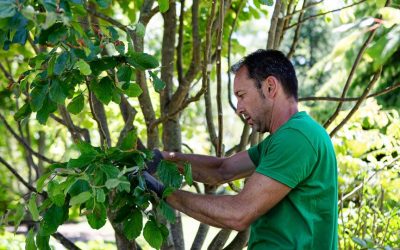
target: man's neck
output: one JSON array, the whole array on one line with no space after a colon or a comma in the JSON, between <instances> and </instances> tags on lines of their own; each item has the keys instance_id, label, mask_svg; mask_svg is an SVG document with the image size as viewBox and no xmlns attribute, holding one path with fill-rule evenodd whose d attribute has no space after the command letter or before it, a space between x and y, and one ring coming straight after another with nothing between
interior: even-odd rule
<instances>
[{"instance_id":1,"label":"man's neck","mask_svg":"<svg viewBox=\"0 0 400 250\"><path fill-rule=\"evenodd\" d=\"M298 106L296 101L291 99L290 99L285 102L281 104L276 105L275 110L273 110L271 125L271 129L270 133L272 134L276 131L284 124L295 114L298 112Z\"/></svg>"}]
</instances>

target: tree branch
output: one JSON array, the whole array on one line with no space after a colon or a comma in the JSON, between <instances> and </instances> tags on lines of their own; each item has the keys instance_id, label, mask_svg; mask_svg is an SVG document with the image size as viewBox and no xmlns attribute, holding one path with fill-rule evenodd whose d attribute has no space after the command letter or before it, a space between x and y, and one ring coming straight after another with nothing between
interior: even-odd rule
<instances>
[{"instance_id":1,"label":"tree branch","mask_svg":"<svg viewBox=\"0 0 400 250\"><path fill-rule=\"evenodd\" d=\"M179 25L178 30L178 37L177 54L177 68L178 78L178 82L181 83L183 82L183 76L182 53L183 45L183 41L184 17L184 10L185 0L181 0L180 7Z\"/></svg>"},{"instance_id":2,"label":"tree branch","mask_svg":"<svg viewBox=\"0 0 400 250\"><path fill-rule=\"evenodd\" d=\"M357 102L350 112L347 115L338 126L333 129L330 134L330 137L333 137L335 135L337 131L341 129L344 125L352 116L358 109L363 101L365 100L370 90L378 80L381 74L382 70L382 68L381 68L374 74L373 78L367 87L364 91L362 95Z\"/></svg>"},{"instance_id":3,"label":"tree branch","mask_svg":"<svg viewBox=\"0 0 400 250\"><path fill-rule=\"evenodd\" d=\"M232 23L232 27L229 34L228 41L228 50L227 55L228 69L227 73L228 81L228 100L231 107L234 111L236 114L236 108L234 104L233 103L231 93L232 93L231 89L232 83L230 70L231 66L231 57L232 41L232 37L238 20L239 16L244 4L247 1L241 0L238 5L238 7L235 13L235 17ZM240 115L238 115L244 123L244 118Z\"/></svg>"},{"instance_id":4,"label":"tree branch","mask_svg":"<svg viewBox=\"0 0 400 250\"><path fill-rule=\"evenodd\" d=\"M10 73L6 70L2 64L1 62L0 64L0 68L1 70L9 81L9 82L13 83L15 82L13 78Z\"/></svg>"},{"instance_id":5,"label":"tree branch","mask_svg":"<svg viewBox=\"0 0 400 250\"><path fill-rule=\"evenodd\" d=\"M296 10L291 13L286 15L284 18L285 20L289 19L294 16L294 15L298 13L302 13L306 10L319 4L323 2L325 0L320 0L322 1L314 2L313 2L309 4L306 6L303 5L303 8L301 10L297 10L296 12Z\"/></svg>"},{"instance_id":6,"label":"tree branch","mask_svg":"<svg viewBox=\"0 0 400 250\"><path fill-rule=\"evenodd\" d=\"M60 242L63 246L69 250L80 250L80 248L76 246L73 242L68 239L60 233L58 232L55 233L51 235Z\"/></svg>"},{"instance_id":7,"label":"tree branch","mask_svg":"<svg viewBox=\"0 0 400 250\"><path fill-rule=\"evenodd\" d=\"M93 118L96 122L97 123L100 135L101 143L102 148L106 145L111 148L111 141L110 134L108 128L106 117L103 104L98 100L97 99L94 94L90 89L89 92L89 102L92 115Z\"/></svg>"},{"instance_id":8,"label":"tree branch","mask_svg":"<svg viewBox=\"0 0 400 250\"><path fill-rule=\"evenodd\" d=\"M368 45L372 40L377 30L377 26L376 28L372 29L368 37L360 49L354 62L342 92L341 97L342 98L344 98L351 83L356 70ZM339 113L340 110L342 106L343 102L339 102L339 103L335 111L327 121L325 122L324 127L327 128L332 123Z\"/></svg>"},{"instance_id":9,"label":"tree branch","mask_svg":"<svg viewBox=\"0 0 400 250\"><path fill-rule=\"evenodd\" d=\"M125 123L124 127L123 128L120 133L118 140L117 145L121 144L123 139L129 131L133 129L133 122L137 113L137 111L131 106L126 98L122 93L121 96L121 103L119 104L121 112L123 116Z\"/></svg>"},{"instance_id":10,"label":"tree branch","mask_svg":"<svg viewBox=\"0 0 400 250\"><path fill-rule=\"evenodd\" d=\"M88 130L88 129L83 128L73 125L75 126L74 129L78 131L84 137L85 141L90 143L90 134ZM62 125L63 125L69 129L68 125L62 118L58 117L55 115L54 114L50 114L50 117L54 120Z\"/></svg>"},{"instance_id":11,"label":"tree branch","mask_svg":"<svg viewBox=\"0 0 400 250\"><path fill-rule=\"evenodd\" d=\"M79 134L75 128L77 127L73 124L72 118L64 105L58 105L58 109L60 114L61 114L63 121L65 122L66 126L70 133L75 143L79 142L81 139L80 135Z\"/></svg>"},{"instance_id":12,"label":"tree branch","mask_svg":"<svg viewBox=\"0 0 400 250\"><path fill-rule=\"evenodd\" d=\"M8 163L0 156L0 161L15 177L29 190L33 192L37 193L37 190L31 185L26 181L25 181L23 177L19 175L17 171Z\"/></svg>"},{"instance_id":13,"label":"tree branch","mask_svg":"<svg viewBox=\"0 0 400 250\"><path fill-rule=\"evenodd\" d=\"M307 0L304 0L302 9L299 15L298 20L298 24L296 28L295 33L290 50L287 56L289 59L293 56L300 36L301 24L302 26L301 20L302 20L304 15L304 11L306 7L306 4Z\"/></svg>"},{"instance_id":14,"label":"tree branch","mask_svg":"<svg viewBox=\"0 0 400 250\"><path fill-rule=\"evenodd\" d=\"M220 0L219 19L219 24L220 22L219 28L217 31L217 54L216 52L217 58L216 66L217 80L217 93L216 97L217 101L218 133L218 138L216 152L216 156L219 157L223 156L223 149L222 151L223 145L223 119L222 96L222 71L221 67L222 61L221 63L222 57L221 59L222 47L222 39L224 23L224 0Z\"/></svg>"},{"instance_id":15,"label":"tree branch","mask_svg":"<svg viewBox=\"0 0 400 250\"><path fill-rule=\"evenodd\" d=\"M47 162L52 164L57 162L46 157L33 150L25 141L25 140L18 135L11 127L8 123L5 118L1 113L0 115L0 119L2 120L6 127L9 132L13 135L15 139L19 142L30 152L38 158L43 160Z\"/></svg>"},{"instance_id":16,"label":"tree branch","mask_svg":"<svg viewBox=\"0 0 400 250\"><path fill-rule=\"evenodd\" d=\"M343 102L347 102L358 101L361 97L346 98L334 97L318 97L312 96L310 97L303 97L298 99L299 102L306 101L326 101ZM365 98L371 98L381 96L395 90L400 87L400 82L399 82L382 90L369 95Z\"/></svg>"},{"instance_id":17,"label":"tree branch","mask_svg":"<svg viewBox=\"0 0 400 250\"><path fill-rule=\"evenodd\" d=\"M246 230L239 232L238 232L236 236L229 245L224 248L224 250L230 250L243 249L246 245L248 241L250 232L249 228L246 229Z\"/></svg>"},{"instance_id":18,"label":"tree branch","mask_svg":"<svg viewBox=\"0 0 400 250\"><path fill-rule=\"evenodd\" d=\"M227 229L221 229L214 238L208 247L208 250L217 250L222 249L229 237L232 231L233 230Z\"/></svg>"},{"instance_id":19,"label":"tree branch","mask_svg":"<svg viewBox=\"0 0 400 250\"><path fill-rule=\"evenodd\" d=\"M350 5L346 6L336 9L321 13L314 15L312 15L303 19L297 23L292 24L285 28L285 30L286 30L298 25L299 23L303 23L310 19L325 15L331 13L339 11L344 9L349 8L362 3L366 1L367 0L361 0L361 1L354 3Z\"/></svg>"},{"instance_id":20,"label":"tree branch","mask_svg":"<svg viewBox=\"0 0 400 250\"><path fill-rule=\"evenodd\" d=\"M190 250L201 250L204 243L206 237L208 233L209 229L210 226L206 224L202 223L200 223L195 237L191 247Z\"/></svg>"}]
</instances>

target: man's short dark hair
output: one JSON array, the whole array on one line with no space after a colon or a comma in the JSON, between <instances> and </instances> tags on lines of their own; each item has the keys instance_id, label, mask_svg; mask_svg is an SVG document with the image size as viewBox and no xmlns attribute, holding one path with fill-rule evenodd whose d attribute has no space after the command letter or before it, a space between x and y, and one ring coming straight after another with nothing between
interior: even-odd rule
<instances>
[{"instance_id":1,"label":"man's short dark hair","mask_svg":"<svg viewBox=\"0 0 400 250\"><path fill-rule=\"evenodd\" d=\"M256 83L256 87L260 89L263 81L269 76L273 76L277 78L281 83L285 92L289 96L293 96L297 101L298 95L298 83L296 75L294 68L292 64L286 56L281 52L277 50L269 50L259 49L245 57L231 67L231 71L235 73L245 65L248 70L250 79L254 79Z\"/></svg>"}]
</instances>

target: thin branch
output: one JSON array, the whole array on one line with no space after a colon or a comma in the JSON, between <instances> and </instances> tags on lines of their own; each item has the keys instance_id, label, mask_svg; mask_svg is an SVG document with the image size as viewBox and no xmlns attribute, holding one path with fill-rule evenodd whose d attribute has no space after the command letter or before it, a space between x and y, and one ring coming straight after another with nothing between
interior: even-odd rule
<instances>
[{"instance_id":1,"label":"thin branch","mask_svg":"<svg viewBox=\"0 0 400 250\"><path fill-rule=\"evenodd\" d=\"M300 37L300 32L302 24L301 21L303 18L307 0L304 0L302 10L300 14L299 15L298 20L298 24L296 28L294 36L290 50L287 56L290 59L294 54L295 50L297 46L298 41Z\"/></svg>"},{"instance_id":2,"label":"thin branch","mask_svg":"<svg viewBox=\"0 0 400 250\"><path fill-rule=\"evenodd\" d=\"M246 230L238 232L234 239L233 239L231 243L222 250L230 250L243 249L246 245L248 241L250 232L250 230L248 227Z\"/></svg>"},{"instance_id":3,"label":"thin branch","mask_svg":"<svg viewBox=\"0 0 400 250\"><path fill-rule=\"evenodd\" d=\"M231 93L232 83L230 70L231 66L231 57L232 41L232 37L238 20L239 16L244 4L246 1L245 0L241 0L238 6L238 8L235 14L235 17L232 23L232 26L229 34L228 41L228 50L227 55L228 69L227 73L228 79L228 100L231 107L237 115L235 106L233 103ZM245 122L244 118L240 115L238 115L241 118L242 122Z\"/></svg>"},{"instance_id":4,"label":"thin branch","mask_svg":"<svg viewBox=\"0 0 400 250\"><path fill-rule=\"evenodd\" d=\"M285 30L289 29L296 26L300 23L303 23L310 19L325 15L331 13L339 11L352 7L361 3L365 2L367 0L361 0L361 1L339 8L325 12L314 15L312 15L303 19L297 23L292 24L285 28Z\"/></svg>"},{"instance_id":5,"label":"thin branch","mask_svg":"<svg viewBox=\"0 0 400 250\"><path fill-rule=\"evenodd\" d=\"M318 97L312 96L310 97L303 97L298 99L299 102L306 101L325 101L344 102L349 102L358 101L361 97L346 98L334 97ZM400 87L400 82L399 82L382 90L369 95L365 98L371 98L381 96L393 91Z\"/></svg>"},{"instance_id":6,"label":"thin branch","mask_svg":"<svg viewBox=\"0 0 400 250\"><path fill-rule=\"evenodd\" d=\"M208 245L208 250L217 250L222 249L229 237L232 231L233 230L227 229L221 229L213 239L209 246Z\"/></svg>"},{"instance_id":7,"label":"thin branch","mask_svg":"<svg viewBox=\"0 0 400 250\"><path fill-rule=\"evenodd\" d=\"M58 105L58 110L62 117L64 122L65 122L66 126L70 133L75 143L79 142L81 139L77 130L75 129L76 127L73 123L72 119L65 106L63 105Z\"/></svg>"},{"instance_id":8,"label":"thin branch","mask_svg":"<svg viewBox=\"0 0 400 250\"><path fill-rule=\"evenodd\" d=\"M11 127L8 123L5 118L1 113L0 115L0 119L2 120L6 127L9 132L13 135L15 139L19 142L30 152L38 158L43 160L47 162L52 164L57 162L46 157L33 150L25 141L25 140L18 135Z\"/></svg>"},{"instance_id":9,"label":"thin branch","mask_svg":"<svg viewBox=\"0 0 400 250\"><path fill-rule=\"evenodd\" d=\"M60 242L66 249L71 250L79 250L82 248L77 247L75 244L60 233L58 232L54 233L51 235Z\"/></svg>"},{"instance_id":10,"label":"thin branch","mask_svg":"<svg viewBox=\"0 0 400 250\"><path fill-rule=\"evenodd\" d=\"M1 70L9 81L13 83L14 82L15 82L13 78L10 73L6 70L2 64L1 62L0 64L0 68Z\"/></svg>"},{"instance_id":11,"label":"thin branch","mask_svg":"<svg viewBox=\"0 0 400 250\"><path fill-rule=\"evenodd\" d=\"M178 78L178 82L181 83L183 82L183 68L182 61L183 63L182 54L184 35L183 36L184 25L184 10L185 0L181 0L180 7L179 25L178 30L178 42L176 50L177 50L177 68Z\"/></svg>"},{"instance_id":12,"label":"thin branch","mask_svg":"<svg viewBox=\"0 0 400 250\"><path fill-rule=\"evenodd\" d=\"M336 133L337 131L341 129L344 125L353 115L358 109L362 103L366 98L369 92L374 85L378 80L381 74L382 70L382 68L381 68L374 74L373 78L369 84L365 89L362 95L356 103L354 107L352 109L342 121L339 125L334 128L330 133L330 137L333 137Z\"/></svg>"},{"instance_id":13,"label":"thin branch","mask_svg":"<svg viewBox=\"0 0 400 250\"><path fill-rule=\"evenodd\" d=\"M202 223L200 223L196 234L191 247L190 250L201 250L204 243L206 237L208 233L209 229L210 226L206 224Z\"/></svg>"},{"instance_id":14,"label":"thin branch","mask_svg":"<svg viewBox=\"0 0 400 250\"><path fill-rule=\"evenodd\" d=\"M110 136L106 122L107 121L101 118L102 114L100 113L104 113L104 108L100 102L97 99L94 94L90 89L89 92L89 102L92 115L93 118L96 122L98 126L98 130L99 130L102 147L106 145L109 147L111 146L111 141Z\"/></svg>"},{"instance_id":15,"label":"thin branch","mask_svg":"<svg viewBox=\"0 0 400 250\"><path fill-rule=\"evenodd\" d=\"M33 192L37 193L37 190L31 185L26 181L25 181L23 177L18 174L17 170L16 170L0 156L0 161L16 178L29 190Z\"/></svg>"},{"instance_id":16,"label":"thin branch","mask_svg":"<svg viewBox=\"0 0 400 250\"><path fill-rule=\"evenodd\" d=\"M392 166L398 161L400 160L400 156L398 156L392 160L389 164L385 165L378 169L372 174L364 181L361 183L350 192L344 196L343 197L340 201L339 199L338 205L339 205L354 194L360 189L364 187L364 185L368 182L377 174L382 171L386 168L388 168Z\"/></svg>"},{"instance_id":17,"label":"thin branch","mask_svg":"<svg viewBox=\"0 0 400 250\"><path fill-rule=\"evenodd\" d=\"M124 118L125 124L123 128L120 133L118 140L117 145L120 145L121 144L123 139L130 130L133 129L133 122L137 113L136 109L131 106L126 98L122 93L121 96L121 102L119 106L120 106L121 114L122 112Z\"/></svg>"},{"instance_id":18,"label":"thin branch","mask_svg":"<svg viewBox=\"0 0 400 250\"><path fill-rule=\"evenodd\" d=\"M217 82L217 93L216 97L217 101L218 133L218 139L216 151L216 157L222 157L223 139L223 118L222 95L222 71L221 67L222 61L221 63L222 57L221 59L222 47L222 38L224 22L224 0L220 0L219 19L220 24L217 33L217 60L216 64Z\"/></svg>"},{"instance_id":19,"label":"thin branch","mask_svg":"<svg viewBox=\"0 0 400 250\"><path fill-rule=\"evenodd\" d=\"M296 10L291 13L286 15L284 18L285 20L288 19L289 19L299 12L302 13L306 10L317 5L322 3L325 0L320 0L322 1L314 2L311 3L306 6L303 5L303 8L301 10L297 10L296 12Z\"/></svg>"},{"instance_id":20,"label":"thin branch","mask_svg":"<svg viewBox=\"0 0 400 250\"><path fill-rule=\"evenodd\" d=\"M351 70L347 79L340 98L344 98L346 96L348 88L349 88L356 70L358 66L367 47L372 40L377 30L377 26L376 28L372 29L368 37L360 49L354 62L352 66ZM332 123L339 113L342 106L343 102L339 102L339 103L334 113L328 119L325 123L324 126L326 129Z\"/></svg>"},{"instance_id":21,"label":"thin branch","mask_svg":"<svg viewBox=\"0 0 400 250\"><path fill-rule=\"evenodd\" d=\"M81 133L85 140L85 141L90 143L90 134L88 130L88 129L83 128L76 126L75 125L74 129ZM67 123L61 118L53 114L50 114L50 117L54 120L62 125L63 125L69 129Z\"/></svg>"}]
</instances>

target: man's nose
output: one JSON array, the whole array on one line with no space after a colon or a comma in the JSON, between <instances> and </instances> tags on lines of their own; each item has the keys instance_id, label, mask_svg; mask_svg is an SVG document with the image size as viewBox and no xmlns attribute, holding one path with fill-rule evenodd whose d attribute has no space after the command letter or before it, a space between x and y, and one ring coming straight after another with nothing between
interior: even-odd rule
<instances>
[{"instance_id":1,"label":"man's nose","mask_svg":"<svg viewBox=\"0 0 400 250\"><path fill-rule=\"evenodd\" d=\"M243 111L243 107L240 101L238 101L237 104L236 113L239 115L241 115L244 110Z\"/></svg>"}]
</instances>

